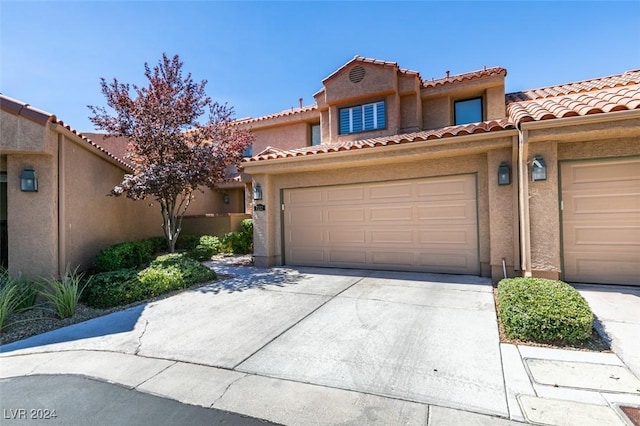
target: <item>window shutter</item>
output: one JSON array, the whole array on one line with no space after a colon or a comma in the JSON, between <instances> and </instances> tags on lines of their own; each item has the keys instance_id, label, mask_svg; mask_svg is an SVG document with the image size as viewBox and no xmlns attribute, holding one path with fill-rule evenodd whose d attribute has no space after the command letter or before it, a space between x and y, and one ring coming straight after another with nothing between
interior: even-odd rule
<instances>
[{"instance_id":1,"label":"window shutter","mask_svg":"<svg viewBox=\"0 0 640 426\"><path fill-rule=\"evenodd\" d=\"M352 132L357 132L362 131L363 127L363 121L362 106L356 106L358 107L353 107L351 108L352 114Z\"/></svg>"},{"instance_id":2,"label":"window shutter","mask_svg":"<svg viewBox=\"0 0 640 426\"><path fill-rule=\"evenodd\" d=\"M381 101L381 102L376 103L376 123L375 128L379 128L378 129L386 127L385 101Z\"/></svg>"},{"instance_id":3,"label":"window shutter","mask_svg":"<svg viewBox=\"0 0 640 426\"><path fill-rule=\"evenodd\" d=\"M371 130L375 128L374 115L374 104L368 104L363 106L364 114L364 130Z\"/></svg>"},{"instance_id":4,"label":"window shutter","mask_svg":"<svg viewBox=\"0 0 640 426\"><path fill-rule=\"evenodd\" d=\"M350 110L347 108L345 108L340 110L340 134L345 134L350 133Z\"/></svg>"}]
</instances>

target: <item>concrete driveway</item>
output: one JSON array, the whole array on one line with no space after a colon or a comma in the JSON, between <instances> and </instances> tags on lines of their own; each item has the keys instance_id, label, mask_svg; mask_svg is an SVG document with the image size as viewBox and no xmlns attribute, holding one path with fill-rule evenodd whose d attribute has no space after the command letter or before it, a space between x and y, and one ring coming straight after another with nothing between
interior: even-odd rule
<instances>
[{"instance_id":1,"label":"concrete driveway","mask_svg":"<svg viewBox=\"0 0 640 426\"><path fill-rule=\"evenodd\" d=\"M312 268L289 269L285 268L265 269L216 266L218 273L231 273L237 277L165 299L1 347L5 355L57 353L98 350L102 355L93 359L94 364L113 362L124 354L158 360L157 370L163 375L144 380L139 389L160 393L163 386L178 386L189 380L191 392L212 393L212 388L221 389L215 406L233 411L233 407L225 405L225 400L253 395L245 403L268 406L269 402L256 396L256 387L271 387L274 392L300 393L300 386L317 385L334 391L354 391L367 398L386 397L408 409L423 410L423 403L509 417L491 284L489 280L477 277ZM200 366L216 367L214 375L198 374ZM69 367L81 361L68 358ZM141 373L132 367L131 376Z\"/></svg>"}]
</instances>

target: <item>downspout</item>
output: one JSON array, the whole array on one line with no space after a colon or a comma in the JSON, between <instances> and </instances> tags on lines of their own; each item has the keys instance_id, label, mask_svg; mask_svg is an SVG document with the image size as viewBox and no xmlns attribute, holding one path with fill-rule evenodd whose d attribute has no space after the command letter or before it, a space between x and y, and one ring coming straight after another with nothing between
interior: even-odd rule
<instances>
[{"instance_id":1,"label":"downspout","mask_svg":"<svg viewBox=\"0 0 640 426\"><path fill-rule=\"evenodd\" d=\"M520 260L520 223L519 200L519 184L514 184L513 187L512 208L513 214L513 236L512 240L513 248L513 265L514 271L518 271L521 269ZM519 165L519 135L514 135L512 139L512 158L511 163L513 165L514 170L513 174L515 179L519 182L519 171L521 168Z\"/></svg>"},{"instance_id":2,"label":"downspout","mask_svg":"<svg viewBox=\"0 0 640 426\"><path fill-rule=\"evenodd\" d=\"M64 136L60 133L58 133L58 275L61 279L66 272L66 243L65 220L65 200L64 196L65 192L65 177L66 177L64 164L65 164Z\"/></svg>"},{"instance_id":3,"label":"downspout","mask_svg":"<svg viewBox=\"0 0 640 426\"><path fill-rule=\"evenodd\" d=\"M528 130L519 129L518 169L519 205L520 219L519 223L520 227L520 241L521 267L522 273L524 277L531 277L532 274L531 269L530 231L529 208L528 183L528 172L527 168L528 148Z\"/></svg>"}]
</instances>

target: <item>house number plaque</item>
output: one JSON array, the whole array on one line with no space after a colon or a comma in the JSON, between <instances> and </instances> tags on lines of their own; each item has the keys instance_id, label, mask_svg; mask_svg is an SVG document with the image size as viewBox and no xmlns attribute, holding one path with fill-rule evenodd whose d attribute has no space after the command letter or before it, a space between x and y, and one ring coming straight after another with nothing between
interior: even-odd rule
<instances>
[{"instance_id":1,"label":"house number plaque","mask_svg":"<svg viewBox=\"0 0 640 426\"><path fill-rule=\"evenodd\" d=\"M254 205L254 211L265 211L265 205L263 204L258 204Z\"/></svg>"}]
</instances>

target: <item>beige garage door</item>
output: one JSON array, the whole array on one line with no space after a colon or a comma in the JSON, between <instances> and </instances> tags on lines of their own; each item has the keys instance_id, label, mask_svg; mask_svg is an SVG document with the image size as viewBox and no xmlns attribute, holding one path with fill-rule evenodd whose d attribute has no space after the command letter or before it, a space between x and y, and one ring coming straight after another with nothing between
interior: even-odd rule
<instances>
[{"instance_id":1,"label":"beige garage door","mask_svg":"<svg viewBox=\"0 0 640 426\"><path fill-rule=\"evenodd\" d=\"M285 262L290 265L345 267L469 274L479 274L478 241L475 174L458 176L351 185L294 189L284 190L284 240Z\"/></svg>"},{"instance_id":2,"label":"beige garage door","mask_svg":"<svg viewBox=\"0 0 640 426\"><path fill-rule=\"evenodd\" d=\"M565 280L573 282L604 283L640 285L640 158L615 160L561 163L562 194L563 256Z\"/></svg>"}]
</instances>

